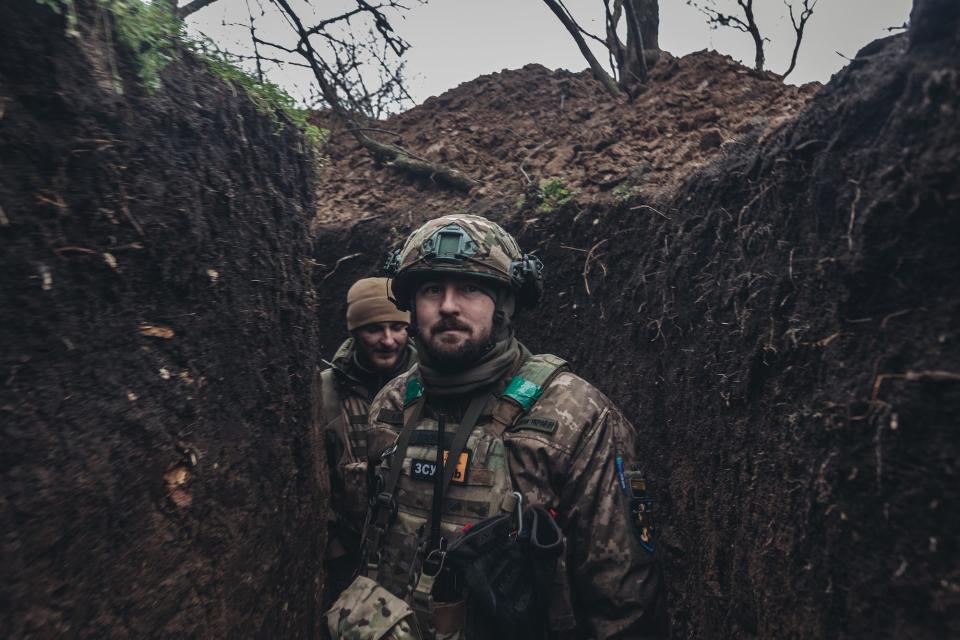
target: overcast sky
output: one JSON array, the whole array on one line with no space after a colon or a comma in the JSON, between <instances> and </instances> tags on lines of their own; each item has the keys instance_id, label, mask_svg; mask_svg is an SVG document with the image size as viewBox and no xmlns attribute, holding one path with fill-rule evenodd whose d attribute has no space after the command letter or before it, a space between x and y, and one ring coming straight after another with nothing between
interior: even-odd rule
<instances>
[{"instance_id":1,"label":"overcast sky","mask_svg":"<svg viewBox=\"0 0 960 640\"><path fill-rule=\"evenodd\" d=\"M587 66L573 40L541 0L431 0L423 5L407 0L411 9L392 21L395 30L413 46L406 54L409 89L417 103L484 74L536 62L552 69L582 70ZM788 80L793 83L825 82L846 63L846 59L871 40L888 35L887 27L900 26L909 18L911 0L819 0L808 24L797 67ZM704 49L713 49L752 65L754 50L750 35L727 28L709 29L702 14L682 0L660 0L660 47L678 56ZM250 34L240 26L229 25L247 21L248 2L257 16L259 3L268 8L268 15L258 18L258 35L270 41L289 40L289 27L276 16L270 16L267 0L220 0L188 18L190 31L202 31L231 50L246 49ZM756 16L761 33L771 40L766 46L767 69L781 73L788 67L794 34L782 0L756 0ZM586 30L599 34L603 32L603 0L566 0L566 5ZM301 70L287 68L284 72L270 71L270 78L299 97L308 78ZM311 3L318 18L333 15L333 11L355 5L349 0L316 0ZM735 0L717 0L717 6L735 7Z\"/></svg>"}]
</instances>

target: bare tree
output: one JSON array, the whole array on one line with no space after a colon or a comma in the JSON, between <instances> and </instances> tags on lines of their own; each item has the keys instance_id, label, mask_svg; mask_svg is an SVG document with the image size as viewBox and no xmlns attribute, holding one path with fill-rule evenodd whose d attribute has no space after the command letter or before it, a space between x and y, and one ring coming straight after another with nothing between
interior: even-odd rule
<instances>
[{"instance_id":1,"label":"bare tree","mask_svg":"<svg viewBox=\"0 0 960 640\"><path fill-rule=\"evenodd\" d=\"M625 92L630 94L636 86L647 82L649 68L659 59L658 33L659 23L658 0L603 0L605 20L605 37L601 38L588 32L578 23L562 0L544 0L544 2L557 17L573 38L590 67L594 76L612 96L619 97ZM609 74L593 53L587 42L588 38L600 43L607 51L609 58L610 72ZM620 36L621 20L624 26L626 38L625 43Z\"/></svg>"},{"instance_id":2,"label":"bare tree","mask_svg":"<svg viewBox=\"0 0 960 640\"><path fill-rule=\"evenodd\" d=\"M382 39L382 54L389 52L400 55L410 46L395 33L383 9L401 7L398 0L383 0L379 5L363 0L356 0L358 6L348 13L321 21L308 28L288 0L269 0L279 8L294 31L297 41L293 48L260 40L260 44L302 57L311 69L324 102L363 148L377 161L408 173L425 177L459 189L468 190L478 183L455 169L421 158L398 146L383 143L366 134L372 129L367 127L357 99L358 95L369 97L379 95L367 89L363 76L357 72L362 63L359 53L365 50L339 38L330 32L329 26L362 14L372 15L374 27L370 35ZM328 50L334 52L330 61L318 52L315 41L327 44ZM387 69L388 80L394 80L394 86L402 86L400 79ZM382 63L373 49L365 49Z\"/></svg>"},{"instance_id":3,"label":"bare tree","mask_svg":"<svg viewBox=\"0 0 960 640\"><path fill-rule=\"evenodd\" d=\"M706 16L708 24L714 29L721 27L730 27L751 35L754 41L755 49L755 62L754 69L759 72L763 71L765 63L764 43L767 39L762 37L756 22L753 7L753 0L735 0L742 13L742 17L733 13L726 13L717 8L716 0L687 0L687 4L696 8Z\"/></svg>"},{"instance_id":4,"label":"bare tree","mask_svg":"<svg viewBox=\"0 0 960 640\"><path fill-rule=\"evenodd\" d=\"M817 2L817 0L803 0L798 17L795 16L793 3L784 0L784 3L787 7L789 15L795 34L795 40L789 67L782 76L784 80L795 68L799 49L803 38L804 29L807 22L812 15Z\"/></svg>"},{"instance_id":5,"label":"bare tree","mask_svg":"<svg viewBox=\"0 0 960 640\"><path fill-rule=\"evenodd\" d=\"M713 28L730 27L751 35L755 48L755 56L754 69L758 72L763 72L766 63L764 45L769 39L762 36L755 17L754 8L754 0L736 0L736 4L739 8L739 14L722 10L717 5L717 0L687 0L687 4L696 8L706 16L708 24ZM798 54L802 41L806 24L812 15L818 0L800 0L799 13L795 13L795 3L791 0L784 0L795 34L795 39L789 67L781 77L785 78L794 70Z\"/></svg>"},{"instance_id":6,"label":"bare tree","mask_svg":"<svg viewBox=\"0 0 960 640\"><path fill-rule=\"evenodd\" d=\"M178 7L176 10L177 15L182 19L217 1L218 0L192 0L185 5ZM177 4L176 0L171 0L172 4L176 5Z\"/></svg>"},{"instance_id":7,"label":"bare tree","mask_svg":"<svg viewBox=\"0 0 960 640\"><path fill-rule=\"evenodd\" d=\"M381 142L371 135L379 130L371 123L399 107L413 102L404 85L402 57L410 45L394 31L390 20L396 13L408 9L400 0L354 0L355 6L339 14L305 22L304 17L312 13L309 0L247 0L249 22L233 25L248 30L253 48L253 56L225 52L230 59L255 61L258 77L263 78L263 63L268 62L279 67L292 66L308 68L312 73L316 86L310 88L314 101L310 106L315 109L328 109L342 126L379 163L467 191L478 183L452 168L421 158L398 146ZM264 2L279 13L290 27L293 39L275 42L263 39L256 28L254 16L248 5L252 1L260 5L260 17L264 15ZM177 10L179 15L186 16L211 4L217 0L192 0ZM272 51L273 55L265 55L263 51Z\"/></svg>"}]
</instances>

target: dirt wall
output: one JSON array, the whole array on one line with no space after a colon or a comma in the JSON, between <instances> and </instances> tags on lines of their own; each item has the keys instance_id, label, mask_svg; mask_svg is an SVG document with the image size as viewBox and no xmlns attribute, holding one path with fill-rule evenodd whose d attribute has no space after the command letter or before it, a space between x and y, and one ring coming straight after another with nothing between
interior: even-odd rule
<instances>
[{"instance_id":1,"label":"dirt wall","mask_svg":"<svg viewBox=\"0 0 960 640\"><path fill-rule=\"evenodd\" d=\"M1 517L0 636L7 638L309 637L316 624L325 499L315 480L309 437L309 375L316 363L318 336L310 275L307 223L313 204L313 158L292 126L280 129L238 90L227 86L184 53L162 72L162 87L151 93L139 83L133 54L117 44L110 14L78 0L77 36L69 36L67 18L29 0L0 4L0 344Z\"/></svg>"},{"instance_id":2,"label":"dirt wall","mask_svg":"<svg viewBox=\"0 0 960 640\"><path fill-rule=\"evenodd\" d=\"M960 298L960 157L960 48L957 4L938 0L917 2L910 33L872 43L795 118L761 140L747 134L668 198L582 206L574 204L546 214L525 210L517 214L512 201L466 210L499 219L547 263L547 299L537 314L518 319L518 335L535 351L556 352L615 399L639 429L652 485L659 495L660 551L668 576L676 638L944 638L960 634L960 520L950 505L958 501L960 385ZM342 325L342 295L350 281L378 269L386 247L402 238L414 221L375 215L328 233L318 245L318 295L333 313L330 334Z\"/></svg>"}]
</instances>

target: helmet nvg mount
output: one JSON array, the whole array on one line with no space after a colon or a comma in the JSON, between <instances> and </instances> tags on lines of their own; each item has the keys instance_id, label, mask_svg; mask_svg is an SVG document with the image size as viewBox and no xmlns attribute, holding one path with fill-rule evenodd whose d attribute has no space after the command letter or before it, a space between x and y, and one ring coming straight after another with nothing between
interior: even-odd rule
<instances>
[{"instance_id":1,"label":"helmet nvg mount","mask_svg":"<svg viewBox=\"0 0 960 640\"><path fill-rule=\"evenodd\" d=\"M514 238L497 224L482 217L464 214L445 216L429 221L413 232L401 248L390 253L385 266L387 272L392 278L392 289L396 305L403 310L409 310L416 282L430 275L463 275L489 281L514 291L519 307L535 306L542 292L542 264L538 257L522 253Z\"/></svg>"}]
</instances>

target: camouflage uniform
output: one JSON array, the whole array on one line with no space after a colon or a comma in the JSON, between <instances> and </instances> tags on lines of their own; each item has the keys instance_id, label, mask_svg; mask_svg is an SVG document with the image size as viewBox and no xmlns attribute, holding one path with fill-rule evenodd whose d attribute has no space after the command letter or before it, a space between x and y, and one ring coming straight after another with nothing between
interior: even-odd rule
<instances>
[{"instance_id":1,"label":"camouflage uniform","mask_svg":"<svg viewBox=\"0 0 960 640\"><path fill-rule=\"evenodd\" d=\"M541 290L540 261L521 253L514 239L494 223L475 216L448 216L429 222L413 233L393 260L397 270L392 287L398 308L412 304L415 279L441 273L458 274L494 286L494 326L506 319L496 331L514 346L503 353L514 359L482 388L459 394L431 386L425 374L444 385L420 354L422 364L386 384L370 405L369 451L389 451L406 430L407 448L383 459L380 478L397 477L396 487L379 495L390 497L396 508L376 510L367 529L372 575L384 588L413 605L426 637L482 639L497 637L489 621L472 614L468 604L460 629L437 629L430 577L422 572L435 482L426 471L437 457L439 413L446 417L445 437L456 432L466 413L484 403L458 460L447 460L457 468L445 494L440 521L444 538L485 517L517 513L525 505L540 505L554 510L566 540L556 571L548 614L542 625L554 637L609 638L663 637L667 634L662 582L653 554L652 502L647 495L636 432L610 400L588 382L565 370L563 361L551 355L533 356L513 339L509 321L514 305L535 306ZM533 383L530 371L543 374ZM400 471L391 475L391 466L400 464Z\"/></svg>"},{"instance_id":2,"label":"camouflage uniform","mask_svg":"<svg viewBox=\"0 0 960 640\"><path fill-rule=\"evenodd\" d=\"M328 526L328 598L335 597L346 585L359 563L359 540L366 509L366 433L370 400L389 378L360 366L355 357L355 341L350 337L340 347L332 359L332 367L317 375L318 417L316 421L324 440L330 477L332 522ZM409 341L398 369L403 371L416 361L416 353Z\"/></svg>"},{"instance_id":3,"label":"camouflage uniform","mask_svg":"<svg viewBox=\"0 0 960 640\"><path fill-rule=\"evenodd\" d=\"M502 446L483 443L493 429L491 414L483 415L475 428L476 438L470 454L474 466L466 470L488 494L486 504L476 498L476 492L452 482L444 512L444 530L449 534L457 527L495 513L515 489L523 495L524 504L539 504L555 509L568 543L564 559L570 594L557 594L558 605L552 610L550 624L556 630L569 629L575 621L578 637L619 638L657 637L664 632L661 578L653 559L651 523L638 521L620 488L616 460L619 455L628 478L643 477L638 465L636 431L608 398L586 381L570 372L561 372L552 380L534 406L502 435ZM370 406L372 424L369 439L371 447L382 448L396 440L400 427L394 416L402 415L407 384L417 373L416 368L388 383ZM400 598L412 598L407 582L411 563L418 563L409 544L404 545L400 536L386 534L379 570L379 581ZM429 519L431 483L411 478L408 470L415 456L431 460L430 451L414 451L407 454L397 496L399 513L394 528L403 523L404 514ZM504 461L509 472L509 485L493 493L493 471ZM436 416L428 401L423 416L423 429L436 429ZM449 404L442 409L454 420L461 418ZM378 416L393 418L392 422L378 421ZM568 604L572 604L574 620L569 618Z\"/></svg>"},{"instance_id":4,"label":"camouflage uniform","mask_svg":"<svg viewBox=\"0 0 960 640\"><path fill-rule=\"evenodd\" d=\"M350 592L341 598L333 607L337 615L328 617L328 630L331 637L346 640L417 640L420 636L413 613L407 604L384 590L371 580L360 576L352 586Z\"/></svg>"}]
</instances>

